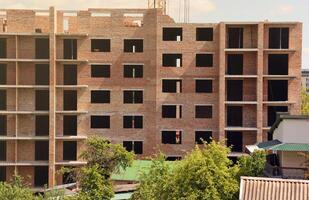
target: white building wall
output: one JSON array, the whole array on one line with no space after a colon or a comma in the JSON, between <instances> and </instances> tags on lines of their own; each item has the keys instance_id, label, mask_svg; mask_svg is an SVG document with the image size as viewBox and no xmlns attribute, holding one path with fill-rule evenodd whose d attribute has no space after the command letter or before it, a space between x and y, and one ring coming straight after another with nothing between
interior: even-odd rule
<instances>
[{"instance_id":1,"label":"white building wall","mask_svg":"<svg viewBox=\"0 0 309 200\"><path fill-rule=\"evenodd\" d=\"M309 143L309 119L283 119L279 125L278 128L276 128L274 132L273 139L277 139L285 143Z\"/></svg>"}]
</instances>

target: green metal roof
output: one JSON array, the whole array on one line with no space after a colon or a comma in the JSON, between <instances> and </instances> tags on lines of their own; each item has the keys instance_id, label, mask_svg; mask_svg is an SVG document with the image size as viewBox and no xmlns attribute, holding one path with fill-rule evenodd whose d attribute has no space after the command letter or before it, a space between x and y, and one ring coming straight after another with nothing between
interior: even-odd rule
<instances>
[{"instance_id":1,"label":"green metal roof","mask_svg":"<svg viewBox=\"0 0 309 200\"><path fill-rule=\"evenodd\" d=\"M309 144L293 143L281 143L283 144L279 144L274 146L268 149L271 149L269 150L280 151L304 151L309 152Z\"/></svg>"},{"instance_id":2,"label":"green metal roof","mask_svg":"<svg viewBox=\"0 0 309 200\"><path fill-rule=\"evenodd\" d=\"M121 193L115 194L115 196L110 200L126 200L131 198L129 197L131 197L133 193L131 192L127 193Z\"/></svg>"},{"instance_id":3,"label":"green metal roof","mask_svg":"<svg viewBox=\"0 0 309 200\"><path fill-rule=\"evenodd\" d=\"M275 145L282 144L279 140L272 140L270 141L262 142L257 144L257 145L259 148L268 149Z\"/></svg>"}]
</instances>

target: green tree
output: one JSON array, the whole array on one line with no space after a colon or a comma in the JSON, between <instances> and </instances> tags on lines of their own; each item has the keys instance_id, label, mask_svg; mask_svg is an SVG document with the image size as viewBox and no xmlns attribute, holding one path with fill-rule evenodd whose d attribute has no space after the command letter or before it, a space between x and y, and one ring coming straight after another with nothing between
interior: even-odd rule
<instances>
[{"instance_id":1,"label":"green tree","mask_svg":"<svg viewBox=\"0 0 309 200\"><path fill-rule=\"evenodd\" d=\"M258 177L263 175L264 167L265 169L266 159L266 152L263 150L257 150L259 151L255 151L249 156L243 156L239 158L238 163L238 164L240 168L239 173L239 177L242 176L251 176Z\"/></svg>"},{"instance_id":2,"label":"green tree","mask_svg":"<svg viewBox=\"0 0 309 200\"><path fill-rule=\"evenodd\" d=\"M307 89L302 89L301 94L301 113L304 115L309 115L309 93L305 90Z\"/></svg>"}]
</instances>

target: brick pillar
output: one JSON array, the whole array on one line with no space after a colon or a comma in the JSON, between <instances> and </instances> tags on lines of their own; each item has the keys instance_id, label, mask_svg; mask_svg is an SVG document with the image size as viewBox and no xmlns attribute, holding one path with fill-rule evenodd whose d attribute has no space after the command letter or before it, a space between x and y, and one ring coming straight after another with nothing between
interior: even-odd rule
<instances>
[{"instance_id":1,"label":"brick pillar","mask_svg":"<svg viewBox=\"0 0 309 200\"><path fill-rule=\"evenodd\" d=\"M49 179L48 183L49 187L51 187L55 186L55 145L56 125L55 127L56 121L56 112L55 114L56 108L56 23L56 11L54 7L50 7L49 12L49 24L50 34L49 38L50 44L50 76L50 90L49 94L50 104L49 110L50 108L49 121L49 155Z\"/></svg>"},{"instance_id":2,"label":"brick pillar","mask_svg":"<svg viewBox=\"0 0 309 200\"><path fill-rule=\"evenodd\" d=\"M226 58L224 48L225 50L226 44L226 31L225 24L221 22L219 25L219 87L218 91L219 95L219 133L218 137L219 141L221 141L225 139L225 91L225 62Z\"/></svg>"},{"instance_id":3,"label":"brick pillar","mask_svg":"<svg viewBox=\"0 0 309 200\"><path fill-rule=\"evenodd\" d=\"M257 142L262 142L263 134L263 77L264 61L263 63L264 54L263 50L264 46L264 23L259 23L258 26L258 44L257 49L258 47L257 58L257 67L256 65L257 71L257 97L257 113L256 111L257 117L257 139L256 137Z\"/></svg>"}]
</instances>

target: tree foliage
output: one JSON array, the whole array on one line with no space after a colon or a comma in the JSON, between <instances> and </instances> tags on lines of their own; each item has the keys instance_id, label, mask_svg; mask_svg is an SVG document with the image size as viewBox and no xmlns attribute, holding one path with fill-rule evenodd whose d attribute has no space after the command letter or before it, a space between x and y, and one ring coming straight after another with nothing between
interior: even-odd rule
<instances>
[{"instance_id":1,"label":"tree foliage","mask_svg":"<svg viewBox=\"0 0 309 200\"><path fill-rule=\"evenodd\" d=\"M243 156L239 158L238 163L240 168L239 173L239 177L242 176L251 176L258 177L263 175L264 168L266 163L266 152L263 150L257 150L259 151L255 151L249 156Z\"/></svg>"},{"instance_id":2,"label":"tree foliage","mask_svg":"<svg viewBox=\"0 0 309 200\"><path fill-rule=\"evenodd\" d=\"M309 93L305 90L307 89L302 89L301 94L301 113L304 115L309 115Z\"/></svg>"}]
</instances>

